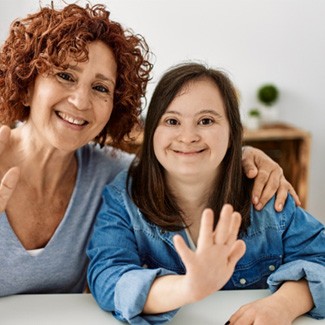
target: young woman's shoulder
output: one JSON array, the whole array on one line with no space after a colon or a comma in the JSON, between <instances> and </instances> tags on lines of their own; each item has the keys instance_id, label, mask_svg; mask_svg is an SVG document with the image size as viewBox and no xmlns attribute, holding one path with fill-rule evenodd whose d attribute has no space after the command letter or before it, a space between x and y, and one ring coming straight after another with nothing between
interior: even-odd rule
<instances>
[{"instance_id":1,"label":"young woman's shoulder","mask_svg":"<svg viewBox=\"0 0 325 325\"><path fill-rule=\"evenodd\" d=\"M268 202L262 210L258 211L251 204L250 215L250 225L248 229L248 233L253 235L254 233L263 231L270 228L278 229L280 231L285 229L288 224L295 213L297 208L293 199L291 195L289 195L284 206L283 210L279 212L275 210L274 206L275 200L275 196Z\"/></svg>"},{"instance_id":2,"label":"young woman's shoulder","mask_svg":"<svg viewBox=\"0 0 325 325\"><path fill-rule=\"evenodd\" d=\"M285 203L283 210L279 212L274 209L274 205L275 197L270 200L261 211L256 211L252 205L250 213L251 223L248 232L253 234L257 232L263 231L263 229L274 228L282 232L288 229L303 227L307 225L313 225L317 229L321 226L321 222L319 221L306 211L302 208L296 205L293 197L289 194Z\"/></svg>"},{"instance_id":3,"label":"young woman's shoulder","mask_svg":"<svg viewBox=\"0 0 325 325\"><path fill-rule=\"evenodd\" d=\"M103 193L104 196L109 197L111 201L113 199L118 201L123 200L124 200L125 195L128 199L127 182L128 168L125 168L117 174L111 182L105 186Z\"/></svg>"}]
</instances>

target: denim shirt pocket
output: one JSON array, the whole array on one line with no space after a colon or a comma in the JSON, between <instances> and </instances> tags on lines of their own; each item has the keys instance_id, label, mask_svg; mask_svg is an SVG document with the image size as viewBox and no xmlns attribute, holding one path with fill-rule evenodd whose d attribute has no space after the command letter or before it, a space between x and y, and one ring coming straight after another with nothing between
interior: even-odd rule
<instances>
[{"instance_id":1,"label":"denim shirt pocket","mask_svg":"<svg viewBox=\"0 0 325 325\"><path fill-rule=\"evenodd\" d=\"M184 274L185 270L181 260L173 245L173 237L176 233L172 232L164 231L155 225L145 221L141 223L142 224L134 228L137 244L139 257L143 267L151 269L162 268L178 274Z\"/></svg>"},{"instance_id":2,"label":"denim shirt pocket","mask_svg":"<svg viewBox=\"0 0 325 325\"><path fill-rule=\"evenodd\" d=\"M184 269L180 263L178 263L178 259L172 257L168 258L163 260L156 258L156 256L147 254L144 256L142 256L143 266L147 268L153 269L160 268L166 269L174 273L181 274L185 274Z\"/></svg>"},{"instance_id":3,"label":"denim shirt pocket","mask_svg":"<svg viewBox=\"0 0 325 325\"><path fill-rule=\"evenodd\" d=\"M278 255L270 255L268 256L260 257L260 258L246 263L242 263L238 264L232 277L230 281L234 289L263 289L268 288L267 279L273 272L277 270L282 263L282 256Z\"/></svg>"}]
</instances>

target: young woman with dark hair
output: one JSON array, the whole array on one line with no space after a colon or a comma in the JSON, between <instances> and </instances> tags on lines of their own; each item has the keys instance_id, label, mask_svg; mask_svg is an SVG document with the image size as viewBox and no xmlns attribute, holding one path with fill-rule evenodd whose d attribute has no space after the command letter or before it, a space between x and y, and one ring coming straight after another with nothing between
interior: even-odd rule
<instances>
[{"instance_id":1,"label":"young woman with dark hair","mask_svg":"<svg viewBox=\"0 0 325 325\"><path fill-rule=\"evenodd\" d=\"M219 70L208 68L201 64L187 63L173 68L163 76L153 94L146 118L143 146L139 158L134 160L129 171L122 172L103 192L103 203L96 220L94 231L87 253L89 257L88 280L91 291L98 303L104 310L112 311L118 319L134 324L159 324L169 321L180 307L200 300L218 290L270 288L273 294L242 307L230 317L230 324L289 324L300 315L308 312L314 318L325 318L325 263L324 226L304 210L297 206L290 195L282 211L278 213L274 208L274 197L262 210L257 211L251 203L251 183L241 171L242 149L242 128L235 89L227 76Z\"/></svg>"}]
</instances>

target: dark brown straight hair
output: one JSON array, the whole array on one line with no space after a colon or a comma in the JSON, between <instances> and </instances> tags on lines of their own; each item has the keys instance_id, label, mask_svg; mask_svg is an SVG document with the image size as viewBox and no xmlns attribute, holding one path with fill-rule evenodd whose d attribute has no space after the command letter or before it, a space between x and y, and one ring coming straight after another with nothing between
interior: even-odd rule
<instances>
[{"instance_id":1,"label":"dark brown straight hair","mask_svg":"<svg viewBox=\"0 0 325 325\"><path fill-rule=\"evenodd\" d=\"M162 77L154 91L149 105L145 123L144 137L142 148L137 159L134 160L129 170L128 181L128 186L130 185L130 195L140 210L149 221L168 231L177 231L186 227L182 212L167 185L164 175L164 169L160 164L154 154L153 141L154 133L161 118L172 101L186 85L197 80L208 79L213 81L220 92L224 103L230 131L229 140L229 147L221 164L220 176L215 185L215 189L211 193L209 200L209 207L213 209L215 216L215 224L217 223L222 206L226 203L232 204L235 210L241 213L243 218L241 230L245 230L249 224L249 218L251 183L243 174L241 161L242 153L242 125L240 120L239 105L236 90L229 78L222 71L210 68L198 63L185 63L171 68Z\"/></svg>"}]
</instances>

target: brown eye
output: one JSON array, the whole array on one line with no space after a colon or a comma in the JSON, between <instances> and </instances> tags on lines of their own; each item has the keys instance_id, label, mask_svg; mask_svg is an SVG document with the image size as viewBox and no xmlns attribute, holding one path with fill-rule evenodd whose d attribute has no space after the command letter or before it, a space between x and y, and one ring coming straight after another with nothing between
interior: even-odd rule
<instances>
[{"instance_id":1,"label":"brown eye","mask_svg":"<svg viewBox=\"0 0 325 325\"><path fill-rule=\"evenodd\" d=\"M109 92L108 88L105 87L101 85L97 85L99 86L94 86L93 89L99 92L104 93L109 93Z\"/></svg>"},{"instance_id":2,"label":"brown eye","mask_svg":"<svg viewBox=\"0 0 325 325\"><path fill-rule=\"evenodd\" d=\"M68 73L64 72L61 72L57 73L57 76L61 79L65 80L66 81L74 81L73 77Z\"/></svg>"},{"instance_id":3,"label":"brown eye","mask_svg":"<svg viewBox=\"0 0 325 325\"><path fill-rule=\"evenodd\" d=\"M172 118L168 119L166 121L167 126L168 125L178 125L179 124L177 120Z\"/></svg>"},{"instance_id":4,"label":"brown eye","mask_svg":"<svg viewBox=\"0 0 325 325\"><path fill-rule=\"evenodd\" d=\"M201 119L199 122L199 125L210 125L214 123L214 120L210 118L203 118L205 119Z\"/></svg>"}]
</instances>

